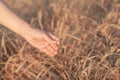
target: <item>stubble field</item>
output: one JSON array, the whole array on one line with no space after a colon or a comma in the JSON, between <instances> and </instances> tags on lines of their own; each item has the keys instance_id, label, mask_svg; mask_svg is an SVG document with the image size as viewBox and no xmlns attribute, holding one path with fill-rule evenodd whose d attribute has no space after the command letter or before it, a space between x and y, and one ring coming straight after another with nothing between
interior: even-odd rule
<instances>
[{"instance_id":1,"label":"stubble field","mask_svg":"<svg viewBox=\"0 0 120 80\"><path fill-rule=\"evenodd\" d=\"M57 55L53 58L51 58L46 55L33 47L29 44L21 37L13 32L9 31L8 29L4 28L0 24L0 80L120 80L120 0L3 0L14 12L29 23L33 28L38 29L42 29L51 33L57 36L60 40L59 50Z\"/></svg>"}]
</instances>

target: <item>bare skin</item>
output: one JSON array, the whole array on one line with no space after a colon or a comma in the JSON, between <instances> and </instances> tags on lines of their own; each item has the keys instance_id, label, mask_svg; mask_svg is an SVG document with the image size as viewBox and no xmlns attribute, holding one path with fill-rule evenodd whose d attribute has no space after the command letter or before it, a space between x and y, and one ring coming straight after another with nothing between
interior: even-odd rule
<instances>
[{"instance_id":1,"label":"bare skin","mask_svg":"<svg viewBox=\"0 0 120 80\"><path fill-rule=\"evenodd\" d=\"M50 33L44 32L46 31L32 29L30 25L22 19L20 18L10 10L0 1L0 24L4 25L5 27L13 31L21 36L33 46L41 51L46 53L48 55L52 57L54 57L57 53L59 43L59 39L55 36Z\"/></svg>"}]
</instances>

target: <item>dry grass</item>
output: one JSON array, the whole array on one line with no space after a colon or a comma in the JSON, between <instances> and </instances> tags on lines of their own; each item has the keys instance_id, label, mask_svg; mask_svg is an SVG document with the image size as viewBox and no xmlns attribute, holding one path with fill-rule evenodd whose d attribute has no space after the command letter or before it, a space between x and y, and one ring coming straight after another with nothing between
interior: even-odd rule
<instances>
[{"instance_id":1,"label":"dry grass","mask_svg":"<svg viewBox=\"0 0 120 80\"><path fill-rule=\"evenodd\" d=\"M51 58L37 50L30 45L24 40L20 37L12 32L6 32L2 30L0 30L0 80L120 80L120 13L120 2L116 0L103 0L73 0L75 1L69 0L42 0L31 1L29 0L17 0L20 1L22 5L16 6L11 6L16 10L19 6L18 12L23 8L24 10L24 7L22 3L28 3L28 7L34 6L31 2L37 3L36 4L37 9L30 13L29 7L25 10L21 11L20 15L30 22L33 28L43 29L52 33L59 37L61 41L61 43L59 47L58 55L55 56L55 58ZM14 3L15 0L10 0L14 2L9 1L9 5ZM31 19L32 20L29 19L37 14L38 12L38 16ZM29 16L25 17L23 17L27 14L29 14Z\"/></svg>"}]
</instances>

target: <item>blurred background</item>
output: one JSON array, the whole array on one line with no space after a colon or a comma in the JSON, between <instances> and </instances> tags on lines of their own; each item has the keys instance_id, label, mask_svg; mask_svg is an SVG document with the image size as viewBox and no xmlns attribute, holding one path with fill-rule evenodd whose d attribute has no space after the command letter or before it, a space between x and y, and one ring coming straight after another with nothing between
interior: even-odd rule
<instances>
[{"instance_id":1,"label":"blurred background","mask_svg":"<svg viewBox=\"0 0 120 80\"><path fill-rule=\"evenodd\" d=\"M120 80L120 0L3 0L6 5L18 15L30 24L32 28L42 29L52 33L57 36L60 40L61 44L60 43L58 54L52 59L43 53L29 45L25 40L18 35L4 28L0 29L0 80Z\"/></svg>"},{"instance_id":2,"label":"blurred background","mask_svg":"<svg viewBox=\"0 0 120 80\"><path fill-rule=\"evenodd\" d=\"M118 8L119 7L119 3L120 1L118 0L73 0L75 1L71 0L3 0L11 9L19 15L26 19L26 20L30 21L31 18L37 16L37 14L40 10L42 11L46 11L50 13L48 14L52 14L52 12L58 12L60 14L61 13L63 13L61 12L60 13L57 11L60 11L59 9L64 10L66 8L71 11L74 15L77 14L78 16L83 15L84 15L93 19L99 23L103 22L102 21L111 10L111 9L115 9L114 10Z\"/></svg>"}]
</instances>

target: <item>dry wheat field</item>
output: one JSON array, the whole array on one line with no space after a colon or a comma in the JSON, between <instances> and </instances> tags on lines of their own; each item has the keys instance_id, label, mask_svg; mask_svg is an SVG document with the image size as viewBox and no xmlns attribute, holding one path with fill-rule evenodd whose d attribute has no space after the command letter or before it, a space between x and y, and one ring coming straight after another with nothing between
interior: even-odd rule
<instances>
[{"instance_id":1,"label":"dry wheat field","mask_svg":"<svg viewBox=\"0 0 120 80\"><path fill-rule=\"evenodd\" d=\"M59 50L57 55L53 58L48 57L45 53L43 53L36 49L26 42L23 38L11 31L5 28L0 25L0 80L120 80L120 0L3 0L14 12L29 23L33 28L38 29L42 29L52 33L57 36L60 40Z\"/></svg>"}]
</instances>

